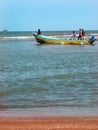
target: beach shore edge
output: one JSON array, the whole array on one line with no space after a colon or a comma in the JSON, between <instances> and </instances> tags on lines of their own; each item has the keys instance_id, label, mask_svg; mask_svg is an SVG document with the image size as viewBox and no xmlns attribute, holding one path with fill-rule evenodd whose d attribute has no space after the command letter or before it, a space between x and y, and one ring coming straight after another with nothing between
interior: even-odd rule
<instances>
[{"instance_id":1,"label":"beach shore edge","mask_svg":"<svg viewBox=\"0 0 98 130\"><path fill-rule=\"evenodd\" d=\"M96 117L0 117L0 130L59 130L57 129L62 130L98 130L98 116Z\"/></svg>"}]
</instances>

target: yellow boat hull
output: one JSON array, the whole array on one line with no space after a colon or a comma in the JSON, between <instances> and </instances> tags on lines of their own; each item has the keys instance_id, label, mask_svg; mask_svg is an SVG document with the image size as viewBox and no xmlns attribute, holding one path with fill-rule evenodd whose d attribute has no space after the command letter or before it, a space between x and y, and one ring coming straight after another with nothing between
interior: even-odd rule
<instances>
[{"instance_id":1,"label":"yellow boat hull","mask_svg":"<svg viewBox=\"0 0 98 130\"><path fill-rule=\"evenodd\" d=\"M87 40L69 40L71 39L67 40L69 39L57 38L52 37L41 35L36 34L38 33L33 33L33 35L38 43L43 44L47 44L60 45L92 45L95 40L89 40L91 39Z\"/></svg>"}]
</instances>

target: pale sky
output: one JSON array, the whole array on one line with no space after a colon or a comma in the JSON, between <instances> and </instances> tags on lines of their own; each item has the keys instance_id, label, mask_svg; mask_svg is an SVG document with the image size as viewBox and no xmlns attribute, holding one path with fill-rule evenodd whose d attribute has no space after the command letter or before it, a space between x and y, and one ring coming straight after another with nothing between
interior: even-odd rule
<instances>
[{"instance_id":1,"label":"pale sky","mask_svg":"<svg viewBox=\"0 0 98 130\"><path fill-rule=\"evenodd\" d=\"M39 28L43 31L47 31L54 30L52 31L59 30L78 30L79 28L83 28L86 30L98 30L98 0L0 0L0 30L5 29L9 30L10 31L35 31Z\"/></svg>"}]
</instances>

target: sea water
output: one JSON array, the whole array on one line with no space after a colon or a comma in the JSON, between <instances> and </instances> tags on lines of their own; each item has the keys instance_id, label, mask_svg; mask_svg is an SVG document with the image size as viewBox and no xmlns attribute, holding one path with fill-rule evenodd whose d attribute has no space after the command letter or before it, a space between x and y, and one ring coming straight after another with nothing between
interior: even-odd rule
<instances>
[{"instance_id":1,"label":"sea water","mask_svg":"<svg viewBox=\"0 0 98 130\"><path fill-rule=\"evenodd\" d=\"M32 37L32 32L7 32L5 33L0 33L0 116L4 116L5 113L11 115L16 115L37 116L47 115L50 116L67 116L84 115L89 116L94 115L98 115L98 42L96 39L95 45L54 45L38 45L33 36ZM41 32L45 35L58 37L57 36L63 37L62 36L68 37L66 36L71 36L71 31L48 31L44 32ZM85 33L87 37L93 34L98 38L98 31L89 31Z\"/></svg>"}]
</instances>

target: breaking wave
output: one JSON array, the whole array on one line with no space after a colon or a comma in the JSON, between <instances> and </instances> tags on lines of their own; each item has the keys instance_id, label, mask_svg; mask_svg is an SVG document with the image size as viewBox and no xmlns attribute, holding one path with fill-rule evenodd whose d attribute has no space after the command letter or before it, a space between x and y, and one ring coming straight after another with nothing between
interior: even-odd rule
<instances>
[{"instance_id":1,"label":"breaking wave","mask_svg":"<svg viewBox=\"0 0 98 130\"><path fill-rule=\"evenodd\" d=\"M7 37L0 37L0 40L5 40L3 41L10 40L34 40L34 37L32 36L15 36L11 37L9 36Z\"/></svg>"},{"instance_id":2,"label":"breaking wave","mask_svg":"<svg viewBox=\"0 0 98 130\"><path fill-rule=\"evenodd\" d=\"M19 41L20 40L21 41L26 40L30 41L34 41L35 39L33 36L32 32L6 32L8 33L0 34L0 41ZM72 31L68 32L44 32L41 34L52 37L67 38L71 38L72 34ZM96 32L87 32L85 36L85 38L89 39L87 38L90 38L93 34L97 40L98 38L98 33ZM77 32L77 36L78 38L78 34Z\"/></svg>"}]
</instances>

